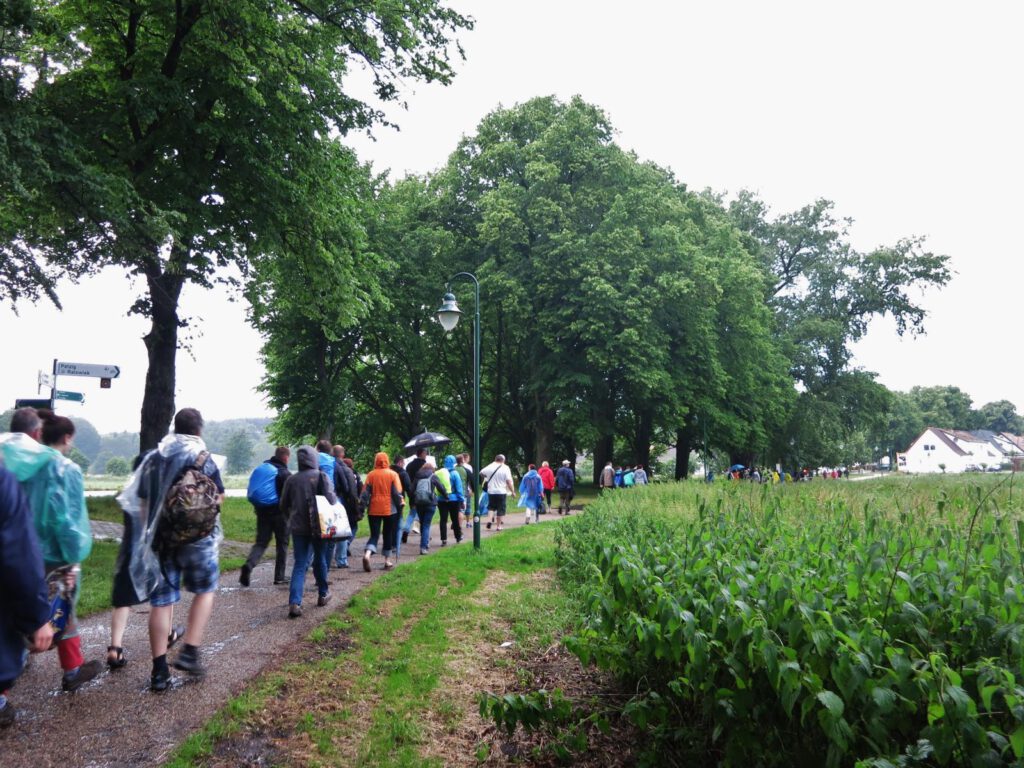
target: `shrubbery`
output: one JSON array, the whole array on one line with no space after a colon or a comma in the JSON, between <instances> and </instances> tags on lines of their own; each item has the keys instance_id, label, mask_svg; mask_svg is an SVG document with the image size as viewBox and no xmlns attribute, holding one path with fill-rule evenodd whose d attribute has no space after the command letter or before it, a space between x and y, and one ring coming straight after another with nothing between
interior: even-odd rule
<instances>
[{"instance_id":1,"label":"shrubbery","mask_svg":"<svg viewBox=\"0 0 1024 768\"><path fill-rule=\"evenodd\" d=\"M624 710L634 723L654 733L658 747L698 752L723 765L810 766L1010 765L1024 759L1024 672L1021 649L1024 601L1024 525L1010 495L936 485L932 494L904 492L899 485L882 494L846 484L759 488L744 483L709 489L686 484L615 493L558 528L558 561L561 580L584 606L583 628L565 643L583 661L614 672L637 692Z\"/></svg>"}]
</instances>

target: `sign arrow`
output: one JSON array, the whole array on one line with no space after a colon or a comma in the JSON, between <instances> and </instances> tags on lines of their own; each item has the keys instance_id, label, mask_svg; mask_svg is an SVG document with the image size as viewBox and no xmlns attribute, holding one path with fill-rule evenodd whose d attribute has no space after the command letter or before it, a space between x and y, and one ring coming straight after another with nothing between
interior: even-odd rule
<instances>
[{"instance_id":1,"label":"sign arrow","mask_svg":"<svg viewBox=\"0 0 1024 768\"><path fill-rule=\"evenodd\" d=\"M120 367L115 365L93 364L89 364L65 362L56 362L55 367L54 374L58 376L79 376L105 378L111 379L118 378L120 374Z\"/></svg>"},{"instance_id":2,"label":"sign arrow","mask_svg":"<svg viewBox=\"0 0 1024 768\"><path fill-rule=\"evenodd\" d=\"M78 402L84 404L84 394L77 392L56 390L53 395L57 399Z\"/></svg>"}]
</instances>

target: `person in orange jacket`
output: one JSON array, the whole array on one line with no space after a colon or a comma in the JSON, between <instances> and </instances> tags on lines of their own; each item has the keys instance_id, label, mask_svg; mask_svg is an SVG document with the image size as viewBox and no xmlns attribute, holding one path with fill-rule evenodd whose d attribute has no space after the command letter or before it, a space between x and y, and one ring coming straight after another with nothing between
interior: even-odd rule
<instances>
[{"instance_id":1,"label":"person in orange jacket","mask_svg":"<svg viewBox=\"0 0 1024 768\"><path fill-rule=\"evenodd\" d=\"M399 476L391 467L388 453L380 452L375 455L374 469L367 475L363 492L360 499L361 507L367 510L370 529L370 534L363 557L363 567L366 572L371 570L371 556L377 553L378 540L383 528L383 553L385 557L384 569L390 569L395 565L391 555L397 550L398 523L404 504L403 490Z\"/></svg>"}]
</instances>

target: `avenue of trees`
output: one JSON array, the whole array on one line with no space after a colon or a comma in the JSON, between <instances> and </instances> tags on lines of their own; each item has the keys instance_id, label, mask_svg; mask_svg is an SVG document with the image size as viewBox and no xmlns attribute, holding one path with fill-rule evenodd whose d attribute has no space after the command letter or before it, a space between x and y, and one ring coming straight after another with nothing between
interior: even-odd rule
<instances>
[{"instance_id":1,"label":"avenue of trees","mask_svg":"<svg viewBox=\"0 0 1024 768\"><path fill-rule=\"evenodd\" d=\"M266 335L264 392L281 414L273 429L281 440L313 435L339 437L354 445L391 446L423 428L441 430L468 446L472 430L471 321L446 336L432 317L450 274L467 269L480 277L482 313L482 438L486 455L500 450L522 459L563 457L587 450L598 468L607 460L649 463L655 450L675 445L681 477L691 450L708 448L728 460L831 463L869 457L891 408L892 395L869 373L850 367L850 345L863 336L871 319L889 313L901 332L921 332L924 313L910 292L949 280L946 258L924 252L918 239L860 254L847 242L848 221L837 220L824 199L789 214L774 217L757 197L744 191L728 203L711 193L693 193L666 170L618 148L602 110L577 98L565 103L546 97L489 113L434 174L391 181L361 172L350 183L358 199L345 222L344 246L364 268L357 276L308 261L277 259L259 271L250 287L254 323ZM452 287L470 319L472 290L461 284ZM357 283L360 299L339 307L336 296Z\"/></svg>"},{"instance_id":2,"label":"avenue of trees","mask_svg":"<svg viewBox=\"0 0 1024 768\"><path fill-rule=\"evenodd\" d=\"M386 123L380 106L400 99L399 82L452 80L458 35L473 23L437 0L400 4L230 0L113 0L99 3L0 1L0 299L58 301L56 279L119 268L142 289L129 311L150 318L149 360L139 440L142 450L155 446L174 412L175 358L189 320L178 311L184 284L245 292L252 323L265 335L263 392L279 415L270 432L282 442L325 436L365 451L393 446L423 428L441 430L468 446L472 429L471 292L465 284L452 285L468 318L448 336L432 318L450 275L468 269L480 278L482 323L482 434L484 451L526 459L592 454L597 468L607 459L646 463L664 447L677 447L677 476L684 474L691 450L710 450L726 462L847 463L904 447L919 426L1021 425L1011 403L991 403L976 412L939 388L894 394L851 363L851 349L875 317L890 315L900 333L921 333L925 312L914 297L951 279L946 260L912 237L868 252L856 251L827 199L777 215L749 191L730 198L689 189L669 171L619 148L607 117L594 104L543 97L489 113L434 174L398 179L373 175L344 144L346 134ZM237 433L230 447L234 466L253 460L247 434Z\"/></svg>"}]
</instances>

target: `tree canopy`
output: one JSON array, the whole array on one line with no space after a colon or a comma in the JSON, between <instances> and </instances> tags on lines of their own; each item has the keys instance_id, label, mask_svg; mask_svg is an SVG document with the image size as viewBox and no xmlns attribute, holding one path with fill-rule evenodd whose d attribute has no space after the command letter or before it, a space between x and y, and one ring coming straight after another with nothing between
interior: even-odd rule
<instances>
[{"instance_id":1,"label":"tree canopy","mask_svg":"<svg viewBox=\"0 0 1024 768\"><path fill-rule=\"evenodd\" d=\"M27 253L38 254L39 270L17 282L0 276L0 286L8 298L34 298L41 292L52 295L52 275L117 266L145 287L129 310L152 320L145 342L149 356L140 440L142 448L152 447L166 429L174 410L174 364L180 329L190 321L179 314L180 293L187 282L205 287L238 281L255 261L272 256L315 258L340 247L329 220L351 203L346 175L353 166L337 137L384 121L379 103L398 100L400 80L451 81L451 56L462 54L453 36L473 22L437 1L403 4L230 0L183 0L175 3L135 0L83 3L68 1L13 4L20 12L2 20L16 41L7 44L2 96L12 107L14 151L0 152L0 162L18 171L0 186L4 271ZM367 70L373 83L374 102L356 97L349 85L354 66Z\"/></svg>"}]
</instances>

